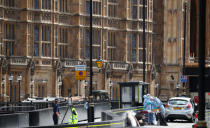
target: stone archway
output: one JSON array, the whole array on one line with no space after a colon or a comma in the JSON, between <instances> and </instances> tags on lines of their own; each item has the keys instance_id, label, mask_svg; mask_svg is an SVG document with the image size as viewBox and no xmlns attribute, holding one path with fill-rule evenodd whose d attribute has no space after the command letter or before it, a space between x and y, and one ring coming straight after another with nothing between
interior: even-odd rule
<instances>
[{"instance_id":1,"label":"stone archway","mask_svg":"<svg viewBox=\"0 0 210 128\"><path fill-rule=\"evenodd\" d=\"M61 93L63 97L68 97L68 91L72 92L71 93L71 96L75 96L77 93L77 82L75 80L74 74L66 74L62 80L62 84L63 82Z\"/></svg>"}]
</instances>

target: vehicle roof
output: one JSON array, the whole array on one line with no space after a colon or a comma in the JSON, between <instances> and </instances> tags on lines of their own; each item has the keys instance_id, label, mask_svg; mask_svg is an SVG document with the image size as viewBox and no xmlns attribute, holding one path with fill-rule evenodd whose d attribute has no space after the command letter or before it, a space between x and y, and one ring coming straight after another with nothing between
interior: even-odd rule
<instances>
[{"instance_id":1,"label":"vehicle roof","mask_svg":"<svg viewBox=\"0 0 210 128\"><path fill-rule=\"evenodd\" d=\"M105 90L94 90L91 92L96 93L109 93Z\"/></svg>"},{"instance_id":2,"label":"vehicle roof","mask_svg":"<svg viewBox=\"0 0 210 128\"><path fill-rule=\"evenodd\" d=\"M176 99L187 100L188 100L188 101L192 98L186 97L173 97L168 100Z\"/></svg>"}]
</instances>

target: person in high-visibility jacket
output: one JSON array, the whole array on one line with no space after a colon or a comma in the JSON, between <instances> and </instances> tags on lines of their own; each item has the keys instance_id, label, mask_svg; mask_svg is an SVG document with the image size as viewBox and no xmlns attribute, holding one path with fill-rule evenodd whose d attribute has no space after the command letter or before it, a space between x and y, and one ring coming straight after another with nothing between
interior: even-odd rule
<instances>
[{"instance_id":1,"label":"person in high-visibility jacket","mask_svg":"<svg viewBox=\"0 0 210 128\"><path fill-rule=\"evenodd\" d=\"M70 115L69 124L77 124L78 122L78 114L75 108L73 106L72 109L72 114ZM76 127L70 127L73 128L78 128Z\"/></svg>"}]
</instances>

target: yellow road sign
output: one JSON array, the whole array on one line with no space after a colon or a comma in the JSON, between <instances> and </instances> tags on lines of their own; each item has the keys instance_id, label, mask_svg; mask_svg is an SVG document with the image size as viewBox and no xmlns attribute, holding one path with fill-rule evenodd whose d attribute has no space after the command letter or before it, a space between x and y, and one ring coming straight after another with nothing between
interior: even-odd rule
<instances>
[{"instance_id":1,"label":"yellow road sign","mask_svg":"<svg viewBox=\"0 0 210 128\"><path fill-rule=\"evenodd\" d=\"M86 80L86 71L75 71L75 80Z\"/></svg>"}]
</instances>

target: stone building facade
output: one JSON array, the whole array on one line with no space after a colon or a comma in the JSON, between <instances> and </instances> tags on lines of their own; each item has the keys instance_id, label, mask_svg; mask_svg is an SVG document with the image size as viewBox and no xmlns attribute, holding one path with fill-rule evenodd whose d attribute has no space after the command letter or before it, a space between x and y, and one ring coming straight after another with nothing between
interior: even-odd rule
<instances>
[{"instance_id":1,"label":"stone building facade","mask_svg":"<svg viewBox=\"0 0 210 128\"><path fill-rule=\"evenodd\" d=\"M67 96L70 91L73 96L79 95L84 96L85 92L85 80L79 81L75 80L75 65L83 64L89 66L89 8L90 4L89 0L0 0L0 36L1 76L1 101L10 101L8 100L17 101L19 88L20 88L21 100L27 97L52 97ZM114 100L118 91L117 86L117 82L134 81L138 81L142 80L143 69L142 38L142 0L93 0L93 69L94 73L93 78L93 89L101 89L109 91L109 82L113 81L112 94ZM153 0L147 0L146 9L146 49L147 53L146 60L146 81L150 83L150 74L152 66L152 44L153 22ZM104 62L102 69L97 68L95 62L100 56ZM18 75L23 76L19 86ZM87 67L87 81L89 81L89 70Z\"/></svg>"},{"instance_id":2,"label":"stone building facade","mask_svg":"<svg viewBox=\"0 0 210 128\"><path fill-rule=\"evenodd\" d=\"M154 2L154 12L153 14L154 23L153 50L153 68L152 72L153 76L153 80L156 84L153 85L158 84L157 91L158 96L163 100L166 100L171 97L177 95L177 85L181 84L180 82L180 78L182 74L183 59L184 33L184 5L185 1L187 5L186 26L186 44L189 45L190 38L190 0L189 0L158 0ZM180 85L179 92L183 92L183 87ZM185 56L189 55L187 51Z\"/></svg>"},{"instance_id":3,"label":"stone building facade","mask_svg":"<svg viewBox=\"0 0 210 128\"><path fill-rule=\"evenodd\" d=\"M154 9L153 18L154 22L153 31L154 32L153 39L153 57L152 61L153 65L152 72L152 81L153 85L159 84L157 89L158 95L162 100L166 100L171 97L179 95L189 95L191 88L196 88L197 82L191 79L191 77L195 76L198 71L197 69L192 69L192 67L198 68L198 46L199 42L198 38L199 32L198 33L199 25L198 27L199 13L198 9L199 5L199 0L153 0L154 5ZM207 28L206 33L206 59L207 67L208 69L209 57L209 37L210 39L209 31L209 27L205 27ZM184 50L184 7L186 3L186 37L185 35L186 43ZM210 14L209 7L209 0L207 0L206 21L206 26L209 26L209 12ZM181 76L186 75L188 80L184 86L181 80ZM183 53L185 49L185 69L183 74Z\"/></svg>"}]
</instances>

